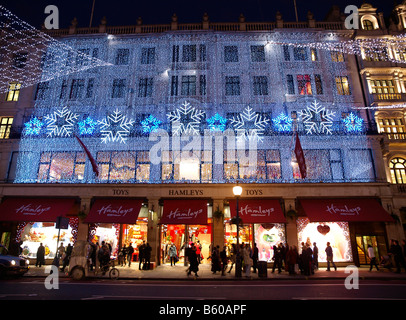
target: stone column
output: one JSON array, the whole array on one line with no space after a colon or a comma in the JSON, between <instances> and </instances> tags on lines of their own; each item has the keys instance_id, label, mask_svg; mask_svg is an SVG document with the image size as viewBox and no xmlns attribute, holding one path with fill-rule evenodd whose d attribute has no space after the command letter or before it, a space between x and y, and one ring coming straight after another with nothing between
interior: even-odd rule
<instances>
[{"instance_id":1,"label":"stone column","mask_svg":"<svg viewBox=\"0 0 406 320\"><path fill-rule=\"evenodd\" d=\"M289 246L294 245L298 246L297 228L296 217L290 217L286 217L287 222L286 227L286 242L287 242ZM285 215L289 210L293 210L297 211L296 209L295 198L286 198L284 199L285 209Z\"/></svg>"},{"instance_id":2,"label":"stone column","mask_svg":"<svg viewBox=\"0 0 406 320\"><path fill-rule=\"evenodd\" d=\"M213 202L213 214L217 209L222 212L223 212L223 215L219 218L213 216L212 220L213 220L212 228L213 236L213 245L215 246L219 245L220 249L222 249L224 245L224 203L223 199L214 199Z\"/></svg>"},{"instance_id":3,"label":"stone column","mask_svg":"<svg viewBox=\"0 0 406 320\"><path fill-rule=\"evenodd\" d=\"M83 218L79 218L77 240L82 240L87 241L88 235L88 224L83 222ZM84 197L79 200L81 200L80 207L79 211L83 212L86 216L89 214L91 205L91 197Z\"/></svg>"},{"instance_id":4,"label":"stone column","mask_svg":"<svg viewBox=\"0 0 406 320\"><path fill-rule=\"evenodd\" d=\"M160 209L159 204L159 199L153 198L148 199L148 226L147 241L152 248L151 257L151 262L155 262L158 266L159 258L160 243L159 224L158 226Z\"/></svg>"}]
</instances>

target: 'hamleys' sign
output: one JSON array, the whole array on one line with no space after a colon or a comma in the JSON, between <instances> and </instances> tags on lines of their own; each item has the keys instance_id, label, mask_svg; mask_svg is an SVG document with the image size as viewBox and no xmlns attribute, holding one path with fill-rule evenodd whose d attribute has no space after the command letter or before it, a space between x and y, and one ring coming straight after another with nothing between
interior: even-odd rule
<instances>
[{"instance_id":1,"label":"'hamleys' sign","mask_svg":"<svg viewBox=\"0 0 406 320\"><path fill-rule=\"evenodd\" d=\"M176 210L171 210L168 215L168 218L171 219L187 220L197 218L198 215L202 213L203 213L203 209L192 210L191 208L190 208L186 210L181 210L178 208L174 209Z\"/></svg>"},{"instance_id":2,"label":"'hamleys' sign","mask_svg":"<svg viewBox=\"0 0 406 320\"><path fill-rule=\"evenodd\" d=\"M39 216L45 212L49 212L51 210L51 206L34 205L30 203L29 204L23 205L17 208L16 210L16 214L21 214L25 216Z\"/></svg>"},{"instance_id":3,"label":"'hamleys' sign","mask_svg":"<svg viewBox=\"0 0 406 320\"><path fill-rule=\"evenodd\" d=\"M352 207L345 205L339 205L330 204L332 205L327 205L326 211L331 214L338 214L344 216L350 216L359 215L361 211L361 208L358 206Z\"/></svg>"},{"instance_id":4,"label":"'hamleys' sign","mask_svg":"<svg viewBox=\"0 0 406 320\"><path fill-rule=\"evenodd\" d=\"M276 210L272 207L264 207L260 205L258 206L252 206L246 205L240 208L240 216L249 215L253 217L268 217Z\"/></svg>"},{"instance_id":5,"label":"'hamleys' sign","mask_svg":"<svg viewBox=\"0 0 406 320\"><path fill-rule=\"evenodd\" d=\"M124 217L129 213L133 212L134 208L127 208L122 206L114 207L112 205L108 205L106 206L102 206L99 210L98 208L97 213L100 215L104 215L110 217Z\"/></svg>"}]
</instances>

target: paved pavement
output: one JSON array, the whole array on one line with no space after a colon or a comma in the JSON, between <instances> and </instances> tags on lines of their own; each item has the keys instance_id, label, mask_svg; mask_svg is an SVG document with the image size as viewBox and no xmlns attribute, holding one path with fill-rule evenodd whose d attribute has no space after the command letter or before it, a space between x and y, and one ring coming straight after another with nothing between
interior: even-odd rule
<instances>
[{"instance_id":1,"label":"paved pavement","mask_svg":"<svg viewBox=\"0 0 406 320\"><path fill-rule=\"evenodd\" d=\"M188 277L186 271L187 267L180 264L173 266L168 264L159 266L152 270L138 270L138 263L134 263L129 267L117 267L120 274L119 279L160 280L236 280L234 269L223 277L219 271L215 275L211 271L211 266L208 264L202 264L199 266L198 279L192 275ZM259 277L257 273L251 273L250 278L246 278L243 272L241 280L296 280L337 279L344 279L354 272L347 271L345 267L339 267L335 272L333 268L329 273L324 266L316 271L314 275L306 276L298 274L294 275L290 275L285 271L272 273L272 269L268 267L267 272L267 277ZM403 268L401 274L382 269L378 271L374 269L370 272L368 267L362 267L358 269L360 279L369 280L406 280L406 273ZM45 277L49 275L46 271L45 267L39 267L31 266L29 270L23 277ZM67 277L66 273L60 272L60 277ZM90 277L94 277L94 274L90 274ZM107 274L104 278L108 278Z\"/></svg>"}]
</instances>

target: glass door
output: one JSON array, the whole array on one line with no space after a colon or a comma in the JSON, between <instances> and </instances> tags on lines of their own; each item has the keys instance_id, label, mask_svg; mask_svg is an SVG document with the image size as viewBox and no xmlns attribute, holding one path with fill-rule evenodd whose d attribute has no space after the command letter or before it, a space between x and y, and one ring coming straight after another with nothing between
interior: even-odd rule
<instances>
[{"instance_id":1,"label":"glass door","mask_svg":"<svg viewBox=\"0 0 406 320\"><path fill-rule=\"evenodd\" d=\"M385 240L383 236L377 236L357 235L356 237L358 256L360 265L369 264L370 260L368 254L368 245L371 245L373 247L376 259L379 262L382 255L387 255L387 250Z\"/></svg>"}]
</instances>

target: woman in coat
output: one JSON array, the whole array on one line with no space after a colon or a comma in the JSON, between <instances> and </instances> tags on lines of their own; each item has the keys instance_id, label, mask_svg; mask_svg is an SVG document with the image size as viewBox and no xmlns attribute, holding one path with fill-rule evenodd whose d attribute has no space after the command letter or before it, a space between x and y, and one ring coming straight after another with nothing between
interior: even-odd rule
<instances>
[{"instance_id":1,"label":"woman in coat","mask_svg":"<svg viewBox=\"0 0 406 320\"><path fill-rule=\"evenodd\" d=\"M169 249L169 256L170 258L171 266L175 266L176 262L177 252L176 246L172 243Z\"/></svg>"}]
</instances>

